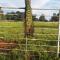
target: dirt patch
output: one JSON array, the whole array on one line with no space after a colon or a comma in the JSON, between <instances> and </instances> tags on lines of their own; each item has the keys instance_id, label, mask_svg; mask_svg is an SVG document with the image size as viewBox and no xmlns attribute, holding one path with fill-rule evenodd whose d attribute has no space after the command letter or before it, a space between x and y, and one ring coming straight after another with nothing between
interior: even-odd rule
<instances>
[{"instance_id":1,"label":"dirt patch","mask_svg":"<svg viewBox=\"0 0 60 60\"><path fill-rule=\"evenodd\" d=\"M12 41L8 42L3 40L5 39L0 39L0 51L10 51L12 49L17 47L17 42L16 41Z\"/></svg>"}]
</instances>

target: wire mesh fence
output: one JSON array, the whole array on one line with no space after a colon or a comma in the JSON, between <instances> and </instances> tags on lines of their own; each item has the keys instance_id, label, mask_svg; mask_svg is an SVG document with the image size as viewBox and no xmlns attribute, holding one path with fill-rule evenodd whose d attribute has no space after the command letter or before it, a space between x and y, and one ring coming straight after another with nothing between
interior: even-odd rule
<instances>
[{"instance_id":1,"label":"wire mesh fence","mask_svg":"<svg viewBox=\"0 0 60 60\"><path fill-rule=\"evenodd\" d=\"M57 54L58 56L60 51L59 49L60 47L58 42L60 42L60 38L59 40L60 37L59 32L60 28L59 30L59 24L60 24L59 20L58 21L54 21L54 22L49 21L51 17L53 14L54 13L59 14L57 13L59 13L59 9L41 9L40 8L38 12L41 14L39 15L40 14L36 14L35 13L36 17L40 17L43 13L48 20L48 22L37 20L39 21L33 21L34 27L34 33L33 38L24 38L24 22L25 18L24 17L24 13L20 13L20 15L18 11L17 14L18 12L18 17L15 10L12 9L15 9L15 8L13 8L11 9L15 12L11 13L11 11L9 11L11 8L7 7L9 8L5 7L3 7L1 8L9 9L8 11L0 14L1 15L0 30L0 59L3 60L50 60L48 59L52 60L56 60ZM33 10L31 11L34 11L34 9L32 7ZM20 9L21 8L17 8L16 9ZM58 20L59 18L59 16L58 14ZM38 10L38 9L35 9L36 10ZM16 10L19 11L21 10Z\"/></svg>"}]
</instances>

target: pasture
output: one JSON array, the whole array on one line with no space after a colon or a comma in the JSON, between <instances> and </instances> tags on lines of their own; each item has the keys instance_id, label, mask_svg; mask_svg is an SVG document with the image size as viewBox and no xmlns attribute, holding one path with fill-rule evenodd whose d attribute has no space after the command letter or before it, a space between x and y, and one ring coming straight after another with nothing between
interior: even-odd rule
<instances>
[{"instance_id":1,"label":"pasture","mask_svg":"<svg viewBox=\"0 0 60 60\"><path fill-rule=\"evenodd\" d=\"M56 40L57 39L58 31L58 22L33 22L34 26L34 37L41 39L43 38L44 39L53 40L51 39ZM24 38L24 23L22 22L0 22L0 39L2 36L2 38L6 39L10 40L8 39L12 39L17 40L15 39L19 40L20 38ZM39 34L40 34L40 35L39 36Z\"/></svg>"},{"instance_id":2,"label":"pasture","mask_svg":"<svg viewBox=\"0 0 60 60\"><path fill-rule=\"evenodd\" d=\"M55 53L51 53L51 56L48 54L48 52L45 54L45 52L44 52L44 54L42 53L43 55L46 55L46 57L44 57L46 59L48 58L49 55L50 57L52 59L52 58L55 59L55 58L52 57L56 57L56 54L55 54L57 52L57 40L58 40L58 22L35 22L35 21L33 23L34 24L34 35L32 39L30 39L28 38L28 40L27 40L27 51L36 51L36 52L39 52L40 55L41 55L40 52L43 52L43 51L54 51ZM14 41L14 40L17 41L19 43L19 46L20 48L19 48L21 51L25 51L26 50L26 40L24 39L24 22L22 22L20 21L20 22L0 22L0 39L6 40L5 41ZM15 48L15 49L18 49L18 48ZM43 56L40 57L43 58ZM23 60L23 59L21 58ZM55 41L54 41L55 40ZM21 53L22 54L22 53ZM46 54L47 54L47 55ZM54 54L54 55L53 54Z\"/></svg>"}]
</instances>

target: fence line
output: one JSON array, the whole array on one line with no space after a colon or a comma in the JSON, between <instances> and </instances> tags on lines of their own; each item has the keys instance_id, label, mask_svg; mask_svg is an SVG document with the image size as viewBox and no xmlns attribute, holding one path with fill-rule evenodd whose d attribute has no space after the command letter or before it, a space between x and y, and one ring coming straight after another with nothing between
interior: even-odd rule
<instances>
[{"instance_id":1,"label":"fence line","mask_svg":"<svg viewBox=\"0 0 60 60\"><path fill-rule=\"evenodd\" d=\"M25 9L25 7L17 7L19 8L15 7L5 7L1 6L1 8L12 9ZM36 8L30 8L33 10L60 10L60 9L48 9L50 8L46 9Z\"/></svg>"},{"instance_id":2,"label":"fence line","mask_svg":"<svg viewBox=\"0 0 60 60\"><path fill-rule=\"evenodd\" d=\"M25 52L28 52L28 51L36 51L36 50L28 50L28 47L29 45L35 46L35 47L50 47L50 48L56 48L57 49L58 48L58 50L54 52L54 51L40 51L40 52L52 52L52 53L57 53L57 57L59 54L60 53L59 48L60 48L59 43L60 42L60 33L59 34L58 33L55 34L52 33L52 34L40 34L40 33L38 33L38 32L34 33L34 35L37 35L40 36L40 35L57 35L58 37L57 40L47 40L47 39L44 40L44 39L39 39L37 38L36 40L35 38L30 39L26 37L26 38L16 38L16 39L20 39L22 41L22 40L25 40L26 41L25 44L20 44L19 43L15 45L24 45L25 46L25 50L21 50L21 49L5 49L5 48L0 48L0 50L7 50L8 51L8 50L16 50L17 51L19 50L19 51L25 51ZM51 47L50 45L38 45L38 44L28 44L28 41L32 40L31 41L42 41L43 42L46 41L46 42L50 42L51 41L51 42L58 42L58 45L54 46L52 45ZM39 9L39 8L31 8L32 10L55 10L55 11L60 9ZM5 8L5 9L25 9L25 8L14 8L14 7L1 7L1 8ZM12 28L16 28L16 27L12 27L12 26L5 26L5 27L2 27L0 26L0 28L9 28L12 27ZM21 35L25 33L20 33L20 34L17 33L11 34L11 35L18 34L18 35ZM4 46L6 44L12 45L13 43L4 43ZM56 28L56 29L55 28L50 28L55 30L59 30L60 31L60 28L59 29ZM9 15L16 15L16 14L9 14ZM47 29L47 28L40 28L40 29ZM19 26L18 28L22 29ZM60 24L60 21L59 21L59 24ZM0 44L3 44L3 43L0 43ZM60 18L60 16L58 16ZM4 39L4 37L2 39ZM2 33L0 32L0 33ZM1 13L2 14L2 13ZM60 26L60 25L59 25ZM35 27L35 26L34 26ZM48 29L49 29L49 28ZM1 37L0 38L1 38ZM11 38L12 39L12 38Z\"/></svg>"}]
</instances>

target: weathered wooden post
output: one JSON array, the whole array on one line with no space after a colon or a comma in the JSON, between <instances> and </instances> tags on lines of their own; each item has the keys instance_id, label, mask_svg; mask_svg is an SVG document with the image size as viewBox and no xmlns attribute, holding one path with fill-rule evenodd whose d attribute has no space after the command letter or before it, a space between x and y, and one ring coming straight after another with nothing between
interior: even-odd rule
<instances>
[{"instance_id":1,"label":"weathered wooden post","mask_svg":"<svg viewBox=\"0 0 60 60\"><path fill-rule=\"evenodd\" d=\"M25 0L25 37L32 37L33 35L33 25L32 16L31 5L30 1L31 3L31 0Z\"/></svg>"},{"instance_id":2,"label":"weathered wooden post","mask_svg":"<svg viewBox=\"0 0 60 60\"><path fill-rule=\"evenodd\" d=\"M31 2L30 4L31 0L25 0L25 23L24 21L25 27L25 33L26 43L26 47L25 56L25 60L29 60L28 56L28 52L27 47L28 49L27 44L28 39L26 38L32 38L33 36L33 29L34 31L33 26L32 16L31 5L30 6Z\"/></svg>"}]
</instances>

